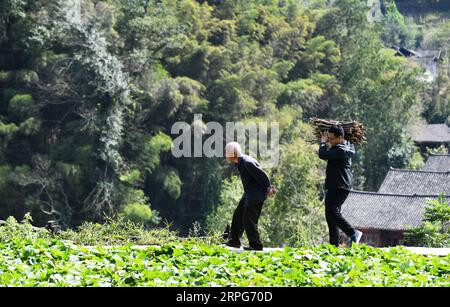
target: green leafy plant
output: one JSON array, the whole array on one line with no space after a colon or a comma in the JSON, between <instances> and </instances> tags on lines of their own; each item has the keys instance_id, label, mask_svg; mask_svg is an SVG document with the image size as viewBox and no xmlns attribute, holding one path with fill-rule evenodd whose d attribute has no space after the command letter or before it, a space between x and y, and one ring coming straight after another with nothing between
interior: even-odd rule
<instances>
[{"instance_id":1,"label":"green leafy plant","mask_svg":"<svg viewBox=\"0 0 450 307\"><path fill-rule=\"evenodd\" d=\"M404 244L409 245L417 246L440 247L450 247L450 234L449 230L450 222L450 205L443 195L442 195L437 199L429 201L424 214L423 225L417 228L409 230L405 235Z\"/></svg>"},{"instance_id":2,"label":"green leafy plant","mask_svg":"<svg viewBox=\"0 0 450 307\"><path fill-rule=\"evenodd\" d=\"M350 249L324 245L313 248L284 248L284 250L267 253L257 253L251 252L235 253L223 247L205 244L197 241L181 242L139 248L128 245L117 247L83 247L66 241L38 239L14 239L0 242L0 286L92 286L96 287L113 286L237 286L245 287L268 286L384 286L394 287L415 286L450 286L449 275L450 257L424 256L413 254L401 247L383 250L361 245Z\"/></svg>"},{"instance_id":3,"label":"green leafy plant","mask_svg":"<svg viewBox=\"0 0 450 307\"><path fill-rule=\"evenodd\" d=\"M135 223L140 223L144 224L150 221L152 217L152 212L149 206L144 204L136 203L130 203L132 204L128 204L124 207L123 214L125 219L131 221Z\"/></svg>"}]
</instances>

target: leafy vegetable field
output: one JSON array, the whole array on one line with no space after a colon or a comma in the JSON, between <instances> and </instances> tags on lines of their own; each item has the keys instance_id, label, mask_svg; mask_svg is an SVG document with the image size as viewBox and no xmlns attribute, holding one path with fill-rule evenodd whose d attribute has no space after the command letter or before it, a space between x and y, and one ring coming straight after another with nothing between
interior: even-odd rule
<instances>
[{"instance_id":1,"label":"leafy vegetable field","mask_svg":"<svg viewBox=\"0 0 450 307\"><path fill-rule=\"evenodd\" d=\"M21 239L4 240L0 245L0 286L7 286L450 286L450 256L445 257L416 255L400 247L383 250L362 245L351 248L336 248L330 245L322 245L318 247L292 248L287 247L282 251L267 253L248 252L236 253L223 247L191 241L180 243L172 243L158 247L135 248L130 245L107 247L85 247L76 245L69 241L42 239Z\"/></svg>"}]
</instances>

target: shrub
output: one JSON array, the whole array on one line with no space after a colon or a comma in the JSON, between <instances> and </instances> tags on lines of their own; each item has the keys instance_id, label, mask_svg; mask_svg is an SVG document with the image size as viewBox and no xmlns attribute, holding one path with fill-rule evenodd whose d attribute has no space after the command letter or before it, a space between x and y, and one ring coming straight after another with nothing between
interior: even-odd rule
<instances>
[{"instance_id":1,"label":"shrub","mask_svg":"<svg viewBox=\"0 0 450 307\"><path fill-rule=\"evenodd\" d=\"M28 212L20 223L12 216L8 217L5 221L0 220L0 241L4 241L14 239L26 239L49 238L51 236L48 231L44 228L40 228L32 226L32 218Z\"/></svg>"},{"instance_id":2,"label":"shrub","mask_svg":"<svg viewBox=\"0 0 450 307\"><path fill-rule=\"evenodd\" d=\"M424 216L424 223L420 227L410 230L405 234L405 238L403 244L414 246L437 247L450 247L450 235L449 231L450 217L450 205L442 194L438 199L429 201Z\"/></svg>"},{"instance_id":3,"label":"shrub","mask_svg":"<svg viewBox=\"0 0 450 307\"><path fill-rule=\"evenodd\" d=\"M125 219L137 223L145 224L151 221L152 216L152 212L149 206L144 204L136 203L130 203L125 206L123 210L123 214Z\"/></svg>"}]
</instances>

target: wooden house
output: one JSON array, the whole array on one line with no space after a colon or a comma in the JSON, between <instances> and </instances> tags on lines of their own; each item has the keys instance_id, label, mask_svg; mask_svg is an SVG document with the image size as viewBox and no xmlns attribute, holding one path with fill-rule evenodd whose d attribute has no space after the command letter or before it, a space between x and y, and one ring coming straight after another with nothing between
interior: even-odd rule
<instances>
[{"instance_id":1,"label":"wooden house","mask_svg":"<svg viewBox=\"0 0 450 307\"><path fill-rule=\"evenodd\" d=\"M427 205L427 201L438 198L436 195L410 195L379 193L369 192L351 191L346 201L342 206L341 211L343 215L351 225L364 233L361 239L361 243L377 247L383 247L400 245L406 230L419 227L422 223L423 216ZM450 199L449 195L446 199Z\"/></svg>"},{"instance_id":2,"label":"wooden house","mask_svg":"<svg viewBox=\"0 0 450 307\"><path fill-rule=\"evenodd\" d=\"M427 152L426 148L437 148L443 145L447 148L449 154L450 152L450 128L445 124L430 124L426 125L422 125L410 126L406 129L408 134L413 140L420 149L422 154L425 155Z\"/></svg>"}]
</instances>

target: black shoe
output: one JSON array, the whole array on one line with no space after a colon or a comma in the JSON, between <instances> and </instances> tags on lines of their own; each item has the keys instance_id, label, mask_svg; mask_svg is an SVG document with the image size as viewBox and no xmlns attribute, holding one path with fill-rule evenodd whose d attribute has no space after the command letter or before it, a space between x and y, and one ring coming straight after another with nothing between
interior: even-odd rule
<instances>
[{"instance_id":1,"label":"black shoe","mask_svg":"<svg viewBox=\"0 0 450 307\"><path fill-rule=\"evenodd\" d=\"M229 247L238 248L242 247L240 246L242 245L233 242L227 241L228 242L224 242L223 244Z\"/></svg>"},{"instance_id":2,"label":"black shoe","mask_svg":"<svg viewBox=\"0 0 450 307\"><path fill-rule=\"evenodd\" d=\"M244 247L244 250L249 250L262 251L263 249L263 247L257 247L248 246Z\"/></svg>"}]
</instances>

